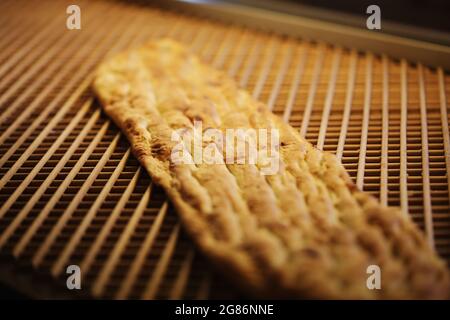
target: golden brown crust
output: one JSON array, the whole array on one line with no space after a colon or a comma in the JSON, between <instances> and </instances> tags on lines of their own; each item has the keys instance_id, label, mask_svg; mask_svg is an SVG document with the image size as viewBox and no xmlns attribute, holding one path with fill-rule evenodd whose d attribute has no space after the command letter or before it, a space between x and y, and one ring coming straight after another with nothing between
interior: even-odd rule
<instances>
[{"instance_id":1,"label":"golden brown crust","mask_svg":"<svg viewBox=\"0 0 450 320\"><path fill-rule=\"evenodd\" d=\"M446 266L429 247L423 236L409 218L402 215L397 208L385 207L370 195L357 189L342 166L334 155L317 150L293 129L267 110L263 104L254 100L223 73L203 64L181 45L170 40L160 40L133 51L123 53L105 61L96 72L94 88L106 112L126 134L131 143L135 155L157 183L162 186L175 206L184 226L202 251L241 286L256 296L269 297L348 298L447 298L449 293L449 276ZM202 120L203 126L223 130L227 128L277 128L280 133L280 169L277 174L262 176L258 165L244 164L172 164L170 156L175 143L171 139L172 131L182 127L193 127L193 120ZM381 290L370 290L366 287L367 267L373 264L380 265L382 279Z\"/></svg>"}]
</instances>

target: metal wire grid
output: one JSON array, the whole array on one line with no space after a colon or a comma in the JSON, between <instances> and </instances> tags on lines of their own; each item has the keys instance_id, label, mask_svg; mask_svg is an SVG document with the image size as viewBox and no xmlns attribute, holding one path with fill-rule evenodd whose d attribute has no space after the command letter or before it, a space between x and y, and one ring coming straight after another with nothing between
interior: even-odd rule
<instances>
[{"instance_id":1,"label":"metal wire grid","mask_svg":"<svg viewBox=\"0 0 450 320\"><path fill-rule=\"evenodd\" d=\"M442 71L374 55L320 43L265 33L138 5L98 1L82 2L82 30L70 31L65 28L65 9L69 3L46 1L41 2L3 1L1 5L0 70L0 251L2 257L13 256L17 263L29 265L39 274L52 277L55 285L64 286L66 264L79 264L82 270L84 292L95 297L124 298L188 298L227 297L235 294L223 280L213 274L180 229L177 218L160 189L154 185L131 154L126 140L117 129L102 113L89 88L93 68L104 56L158 37L169 36L185 43L215 67L224 69L257 98L267 103L271 109L300 130L301 134L320 148L337 154L359 186L380 198L383 203L400 206L426 233L428 240L444 258L450 261L450 226L449 181L450 157L447 96L450 78Z\"/></svg>"}]
</instances>

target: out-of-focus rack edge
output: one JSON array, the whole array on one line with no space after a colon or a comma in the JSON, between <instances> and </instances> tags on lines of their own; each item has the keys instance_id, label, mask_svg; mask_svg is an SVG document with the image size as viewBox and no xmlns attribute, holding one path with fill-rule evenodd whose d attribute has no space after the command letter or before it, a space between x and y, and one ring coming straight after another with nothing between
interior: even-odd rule
<instances>
[{"instance_id":1,"label":"out-of-focus rack edge","mask_svg":"<svg viewBox=\"0 0 450 320\"><path fill-rule=\"evenodd\" d=\"M165 1L157 0L158 5L165 8L174 10L181 9L186 12L218 20L237 23L250 27L297 37L313 41L321 41L335 45L367 51L377 54L384 54L397 59L403 59L424 64L433 67L441 67L446 70L450 70L450 47L433 43L411 39L385 33L381 30L367 30L326 21L322 21L301 16L272 11L266 9L246 6L241 4L229 3L222 1L205 1L173 0Z\"/></svg>"}]
</instances>

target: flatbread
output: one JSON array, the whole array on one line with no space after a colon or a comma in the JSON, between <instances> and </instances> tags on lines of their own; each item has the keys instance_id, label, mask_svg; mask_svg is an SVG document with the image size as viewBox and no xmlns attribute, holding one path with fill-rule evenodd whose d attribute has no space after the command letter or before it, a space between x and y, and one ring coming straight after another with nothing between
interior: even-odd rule
<instances>
[{"instance_id":1,"label":"flatbread","mask_svg":"<svg viewBox=\"0 0 450 320\"><path fill-rule=\"evenodd\" d=\"M398 208L383 206L373 197L357 188L335 155L318 150L302 138L296 130L271 113L264 104L255 100L224 73L203 63L182 45L169 39L163 39L107 59L99 67L95 76L94 89L105 111L125 133L131 144L134 154L150 174L154 182L162 186L175 207L185 229L199 248L224 274L241 288L255 297L288 298L355 298L360 299L425 298L447 298L449 293L449 277L446 265L429 246L422 234L410 219L402 214ZM276 174L262 174L263 164L209 163L175 163L171 157L176 144L173 134L180 128L193 128L195 121L201 121L204 128L214 128L222 131L235 128L279 130L279 168ZM381 272L381 289L376 288L377 266Z\"/></svg>"}]
</instances>

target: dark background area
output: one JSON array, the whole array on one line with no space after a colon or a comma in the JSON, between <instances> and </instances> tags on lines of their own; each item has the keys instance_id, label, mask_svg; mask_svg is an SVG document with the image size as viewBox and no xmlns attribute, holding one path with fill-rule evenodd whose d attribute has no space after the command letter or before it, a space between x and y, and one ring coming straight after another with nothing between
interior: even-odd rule
<instances>
[{"instance_id":1,"label":"dark background area","mask_svg":"<svg viewBox=\"0 0 450 320\"><path fill-rule=\"evenodd\" d=\"M389 0L340 0L336 1L324 0L288 0L288 2L298 3L350 13L357 15L365 14L367 6L374 4L380 6L382 18L383 19L406 24L413 26L433 29L445 31L450 31L450 0Z\"/></svg>"},{"instance_id":2,"label":"dark background area","mask_svg":"<svg viewBox=\"0 0 450 320\"><path fill-rule=\"evenodd\" d=\"M306 17L312 19L331 22L366 30L366 21L369 14L365 13L369 5L379 5L381 13L382 30L375 31L443 45L450 46L450 0L345 0L219 0L244 5ZM214 3L214 0L209 0L205 2Z\"/></svg>"},{"instance_id":3,"label":"dark background area","mask_svg":"<svg viewBox=\"0 0 450 320\"><path fill-rule=\"evenodd\" d=\"M28 298L24 295L6 285L2 283L0 283L0 300L5 300L5 299L9 300L10 299L15 300L19 300L26 299Z\"/></svg>"},{"instance_id":4,"label":"dark background area","mask_svg":"<svg viewBox=\"0 0 450 320\"><path fill-rule=\"evenodd\" d=\"M227 0L231 2L245 4L273 9L277 9L281 11L290 9L296 5L304 5L332 11L336 11L336 13L344 13L351 14L365 22L367 16L366 11L367 7L371 5L377 5L380 7L382 20L400 23L416 27L432 29L443 31L450 31L450 0L277 0Z\"/></svg>"}]
</instances>

